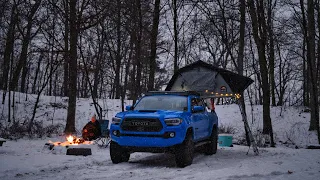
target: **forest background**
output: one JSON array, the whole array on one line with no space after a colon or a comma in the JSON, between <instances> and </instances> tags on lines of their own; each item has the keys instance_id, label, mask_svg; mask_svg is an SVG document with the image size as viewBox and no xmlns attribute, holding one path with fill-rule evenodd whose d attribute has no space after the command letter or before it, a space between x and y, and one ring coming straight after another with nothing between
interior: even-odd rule
<instances>
[{"instance_id":1,"label":"forest background","mask_svg":"<svg viewBox=\"0 0 320 180\"><path fill-rule=\"evenodd\" d=\"M76 98L91 98L99 117L103 116L102 109L96 99L129 99L135 102L141 94L151 90L161 90L167 84L174 72L185 65L200 60L251 78L255 81L242 95L247 103L263 106L263 133L269 135L273 140L272 121L270 114L270 106L303 106L311 113L309 130L317 132L320 144L319 121L320 52L320 0L216 0L212 1L186 0L78 0L0 0L0 89L4 92L1 101L2 105L7 104L8 108L2 108L0 119L0 127L2 131L22 123L26 126L25 131L32 135L40 95L68 97L68 109L64 133L75 133ZM15 113L15 92L37 94L31 118L18 119Z\"/></svg>"}]
</instances>

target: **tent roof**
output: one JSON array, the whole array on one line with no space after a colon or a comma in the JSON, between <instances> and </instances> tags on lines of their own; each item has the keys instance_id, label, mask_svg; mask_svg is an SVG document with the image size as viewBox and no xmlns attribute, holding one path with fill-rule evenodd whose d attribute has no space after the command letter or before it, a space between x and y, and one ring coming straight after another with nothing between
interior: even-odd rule
<instances>
[{"instance_id":1,"label":"tent roof","mask_svg":"<svg viewBox=\"0 0 320 180\"><path fill-rule=\"evenodd\" d=\"M212 72L217 72L222 76L225 81L230 87L234 94L235 93L242 93L253 81L252 79L232 72L212 65L207 63L200 60L181 68L173 75L166 88L166 91L170 91L175 82L178 77L182 73L192 70L192 69L200 67L212 70ZM212 74L215 75L215 73Z\"/></svg>"}]
</instances>

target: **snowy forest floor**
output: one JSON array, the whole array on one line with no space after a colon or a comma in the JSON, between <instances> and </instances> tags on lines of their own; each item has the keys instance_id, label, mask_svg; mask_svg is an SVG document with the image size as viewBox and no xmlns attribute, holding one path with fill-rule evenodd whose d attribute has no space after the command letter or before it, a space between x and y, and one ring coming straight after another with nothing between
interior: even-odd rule
<instances>
[{"instance_id":1,"label":"snowy forest floor","mask_svg":"<svg viewBox=\"0 0 320 180\"><path fill-rule=\"evenodd\" d=\"M244 139L244 130L238 105L233 104L229 105L216 105L216 111L219 117L220 126L232 131L234 147L219 147L216 155L208 156L200 153L196 154L192 165L182 169L175 166L173 155L169 154L134 153L128 163L112 164L109 154L109 148L101 148L96 145L88 145L92 150L92 156L67 156L63 148L52 151L44 148L45 143L52 141L64 141L65 137L61 135L31 139L25 138L14 140L6 139L5 143L0 148L0 179L57 179L131 179L135 180L154 179L220 179L224 180L245 179L318 179L320 175L320 150L312 150L306 149L307 145L317 144L316 133L308 131L310 114L303 111L304 107L271 107L271 115L275 137L276 148L259 148L260 155L255 156L251 148L247 156L248 146L239 145ZM65 125L67 103L66 98L42 96L38 107L35 120L46 125L55 124ZM15 120L23 122L31 118L31 113L37 95L28 95L16 93ZM260 134L262 127L262 106L247 106L248 120L256 139L261 145L265 144L264 136ZM79 133L95 111L91 99L77 99L76 128ZM119 100L99 100L104 112L104 119L111 119L121 108ZM7 111L7 104L0 105L1 123L7 125L5 119ZM130 100L125 102L130 105Z\"/></svg>"}]
</instances>

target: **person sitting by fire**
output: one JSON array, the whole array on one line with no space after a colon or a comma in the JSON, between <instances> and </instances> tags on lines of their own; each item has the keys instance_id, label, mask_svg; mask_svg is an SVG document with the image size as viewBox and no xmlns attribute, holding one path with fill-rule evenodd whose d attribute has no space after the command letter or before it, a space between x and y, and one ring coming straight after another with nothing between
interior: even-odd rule
<instances>
[{"instance_id":1,"label":"person sitting by fire","mask_svg":"<svg viewBox=\"0 0 320 180\"><path fill-rule=\"evenodd\" d=\"M101 127L99 121L96 120L96 115L93 115L91 119L92 120L88 122L84 127L82 131L82 137L84 140L88 140L89 141L94 140L100 137L101 135Z\"/></svg>"}]
</instances>

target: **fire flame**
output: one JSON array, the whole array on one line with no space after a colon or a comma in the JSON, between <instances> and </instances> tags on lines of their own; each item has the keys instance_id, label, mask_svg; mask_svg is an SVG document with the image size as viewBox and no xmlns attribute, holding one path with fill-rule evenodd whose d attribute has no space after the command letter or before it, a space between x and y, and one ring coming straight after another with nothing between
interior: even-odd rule
<instances>
[{"instance_id":1,"label":"fire flame","mask_svg":"<svg viewBox=\"0 0 320 180\"><path fill-rule=\"evenodd\" d=\"M63 142L55 142L49 141L49 143L51 143L55 145L56 146L68 146L73 145L86 144L90 144L94 143L90 141L85 141L85 140L81 138L76 138L78 137L70 135L67 137L66 138L67 141Z\"/></svg>"},{"instance_id":2,"label":"fire flame","mask_svg":"<svg viewBox=\"0 0 320 180\"><path fill-rule=\"evenodd\" d=\"M68 142L73 143L74 138L72 137L74 136L69 135L67 138L67 140Z\"/></svg>"},{"instance_id":3,"label":"fire flame","mask_svg":"<svg viewBox=\"0 0 320 180\"><path fill-rule=\"evenodd\" d=\"M68 135L70 136L66 137L67 140L70 144L75 145L82 144L86 141L84 139L78 138L76 136Z\"/></svg>"}]
</instances>

